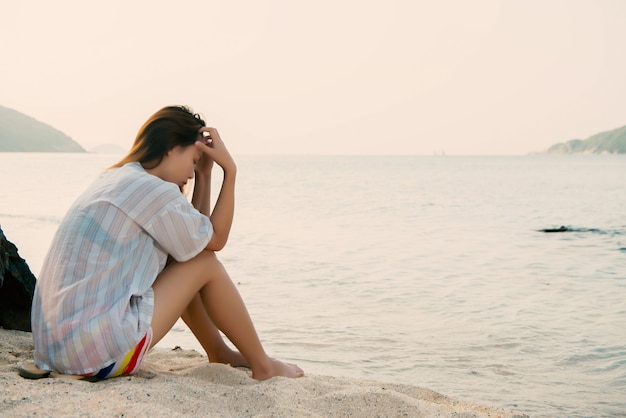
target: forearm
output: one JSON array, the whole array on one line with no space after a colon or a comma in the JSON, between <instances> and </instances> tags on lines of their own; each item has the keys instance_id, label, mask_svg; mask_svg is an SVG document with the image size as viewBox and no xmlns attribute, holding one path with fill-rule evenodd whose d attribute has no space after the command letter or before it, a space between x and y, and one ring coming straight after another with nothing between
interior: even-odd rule
<instances>
[{"instance_id":1,"label":"forearm","mask_svg":"<svg viewBox=\"0 0 626 418\"><path fill-rule=\"evenodd\" d=\"M213 227L213 235L206 247L207 250L218 251L222 249L227 242L233 220L234 210L236 165L215 128L203 127L199 132L203 134L209 132L209 139L202 141L196 141L195 146L204 153L197 168L199 173L204 173L199 182L198 194L192 197L192 203L197 208L202 208L201 212L208 215ZM221 167L224 174L221 188L214 207L210 211L210 173L214 163Z\"/></svg>"},{"instance_id":2,"label":"forearm","mask_svg":"<svg viewBox=\"0 0 626 418\"><path fill-rule=\"evenodd\" d=\"M224 177L220 192L210 217L214 232L214 235L209 244L213 250L219 250L225 245L228 239L234 217L235 197L235 189L236 169L224 171Z\"/></svg>"},{"instance_id":3,"label":"forearm","mask_svg":"<svg viewBox=\"0 0 626 418\"><path fill-rule=\"evenodd\" d=\"M191 202L194 207L200 212L208 217L211 215L210 197L211 193L211 174L206 174L196 173L194 184L194 188Z\"/></svg>"}]
</instances>

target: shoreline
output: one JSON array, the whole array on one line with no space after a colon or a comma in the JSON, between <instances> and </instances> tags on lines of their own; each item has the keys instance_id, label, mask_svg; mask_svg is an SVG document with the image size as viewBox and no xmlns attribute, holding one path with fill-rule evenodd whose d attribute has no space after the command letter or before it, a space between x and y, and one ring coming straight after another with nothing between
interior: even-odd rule
<instances>
[{"instance_id":1,"label":"shoreline","mask_svg":"<svg viewBox=\"0 0 626 418\"><path fill-rule=\"evenodd\" d=\"M16 417L47 416L134 417L138 416L163 417L184 417L195 416L218 417L327 417L336 416L351 417L407 416L416 417L501 417L520 418L526 416L515 412L451 398L428 389L415 386L308 374L298 379L276 378L261 382L252 379L246 369L233 368L227 365L208 363L206 356L194 350L154 348L147 354L138 374L94 383L66 378L47 378L36 380L27 380L18 375L16 366L32 362L32 335L26 332L0 329L0 410L5 414Z\"/></svg>"}]
</instances>

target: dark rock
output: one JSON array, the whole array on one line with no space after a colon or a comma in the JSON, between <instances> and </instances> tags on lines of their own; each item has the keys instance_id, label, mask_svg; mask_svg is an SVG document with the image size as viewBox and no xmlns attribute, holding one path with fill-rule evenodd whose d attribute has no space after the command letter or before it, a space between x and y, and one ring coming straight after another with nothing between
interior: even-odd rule
<instances>
[{"instance_id":1,"label":"dark rock","mask_svg":"<svg viewBox=\"0 0 626 418\"><path fill-rule=\"evenodd\" d=\"M17 247L7 239L0 227L0 327L7 329L12 329L31 332L31 308L36 280L25 260L19 256Z\"/></svg>"},{"instance_id":2,"label":"dark rock","mask_svg":"<svg viewBox=\"0 0 626 418\"><path fill-rule=\"evenodd\" d=\"M601 229L594 228L576 227L565 226L561 226L557 228L550 228L540 229L539 232L551 233L562 232L576 232L587 233L585 232L591 233L604 234L619 235L623 233L618 230L611 230L609 231Z\"/></svg>"},{"instance_id":3,"label":"dark rock","mask_svg":"<svg viewBox=\"0 0 626 418\"><path fill-rule=\"evenodd\" d=\"M557 232L567 232L571 231L570 229L564 226L562 226L558 228L551 228L541 229L540 232L552 233Z\"/></svg>"}]
</instances>

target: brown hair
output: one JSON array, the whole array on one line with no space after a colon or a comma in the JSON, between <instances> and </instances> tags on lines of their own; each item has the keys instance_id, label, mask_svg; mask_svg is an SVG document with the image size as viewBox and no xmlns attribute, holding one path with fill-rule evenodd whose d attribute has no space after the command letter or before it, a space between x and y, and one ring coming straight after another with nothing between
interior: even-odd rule
<instances>
[{"instance_id":1,"label":"brown hair","mask_svg":"<svg viewBox=\"0 0 626 418\"><path fill-rule=\"evenodd\" d=\"M167 153L176 146L186 147L195 143L199 138L199 128L206 126L205 122L198 113L194 113L188 106L168 106L159 110L148 119L139 130L132 147L128 154L111 168L120 167L130 162L140 162L144 168L149 169L159 165Z\"/></svg>"}]
</instances>

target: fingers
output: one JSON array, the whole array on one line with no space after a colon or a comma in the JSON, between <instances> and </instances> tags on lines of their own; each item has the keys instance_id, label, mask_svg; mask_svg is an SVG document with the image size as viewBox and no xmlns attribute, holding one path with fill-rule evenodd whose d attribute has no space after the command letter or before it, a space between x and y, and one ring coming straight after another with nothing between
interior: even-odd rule
<instances>
[{"instance_id":1,"label":"fingers","mask_svg":"<svg viewBox=\"0 0 626 418\"><path fill-rule=\"evenodd\" d=\"M197 145L204 154L224 169L234 169L235 165L233 160L225 145L221 139L217 129L210 127L204 127L199 129L200 140L196 142Z\"/></svg>"},{"instance_id":2,"label":"fingers","mask_svg":"<svg viewBox=\"0 0 626 418\"><path fill-rule=\"evenodd\" d=\"M199 129L199 134L201 142L211 147L212 147L216 140L221 141L221 139L218 132L216 128L210 127L203 127Z\"/></svg>"}]
</instances>

